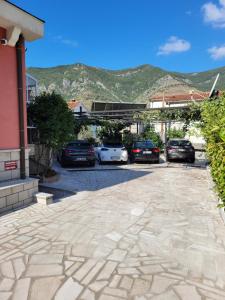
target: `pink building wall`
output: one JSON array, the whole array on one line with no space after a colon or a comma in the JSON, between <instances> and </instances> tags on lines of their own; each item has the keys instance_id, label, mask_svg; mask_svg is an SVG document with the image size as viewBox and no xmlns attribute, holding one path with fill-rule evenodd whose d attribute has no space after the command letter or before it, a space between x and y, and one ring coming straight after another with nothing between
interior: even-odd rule
<instances>
[{"instance_id":1,"label":"pink building wall","mask_svg":"<svg viewBox=\"0 0 225 300\"><path fill-rule=\"evenodd\" d=\"M17 48L13 47L0 45L0 125L0 150L5 149L19 149L19 114L18 109L17 74L16 49ZM26 80L25 57L25 49L23 49L24 58L23 61L24 90L25 128L25 134L26 146L27 144L27 135L26 130L27 126L26 107ZM3 28L0 27L0 38L5 38L6 32Z\"/></svg>"}]
</instances>

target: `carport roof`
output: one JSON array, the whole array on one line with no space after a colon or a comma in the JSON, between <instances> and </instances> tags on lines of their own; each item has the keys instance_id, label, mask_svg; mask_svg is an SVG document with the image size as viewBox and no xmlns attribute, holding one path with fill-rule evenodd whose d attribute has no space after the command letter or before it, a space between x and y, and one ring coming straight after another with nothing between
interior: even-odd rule
<instances>
[{"instance_id":1,"label":"carport roof","mask_svg":"<svg viewBox=\"0 0 225 300\"><path fill-rule=\"evenodd\" d=\"M93 101L92 104L91 110L92 112L105 111L114 111L118 110L118 111L122 110L139 109L145 109L147 105L146 103L140 103L122 102L107 102Z\"/></svg>"}]
</instances>

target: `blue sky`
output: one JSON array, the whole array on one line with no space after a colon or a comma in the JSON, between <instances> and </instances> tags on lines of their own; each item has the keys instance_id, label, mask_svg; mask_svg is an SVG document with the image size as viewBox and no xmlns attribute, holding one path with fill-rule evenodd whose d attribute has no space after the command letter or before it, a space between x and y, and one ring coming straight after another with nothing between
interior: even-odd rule
<instances>
[{"instance_id":1,"label":"blue sky","mask_svg":"<svg viewBox=\"0 0 225 300\"><path fill-rule=\"evenodd\" d=\"M149 64L173 71L188 72L203 71L225 65L225 0L129 0L31 0L12 0L12 2L46 21L44 38L31 43L27 43L27 66L46 67L79 62L89 65L111 69L121 69L136 66L142 64Z\"/></svg>"}]
</instances>

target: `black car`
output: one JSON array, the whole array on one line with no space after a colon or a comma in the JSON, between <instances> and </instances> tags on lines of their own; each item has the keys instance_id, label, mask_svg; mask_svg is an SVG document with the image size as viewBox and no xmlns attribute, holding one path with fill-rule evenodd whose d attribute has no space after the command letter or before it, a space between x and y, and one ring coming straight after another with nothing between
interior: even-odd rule
<instances>
[{"instance_id":1,"label":"black car","mask_svg":"<svg viewBox=\"0 0 225 300\"><path fill-rule=\"evenodd\" d=\"M70 165L81 164L86 164L90 166L95 166L95 153L94 148L89 142L85 141L77 140L78 141L71 142L67 144L67 146L62 149L59 153L57 158L60 163L62 167L66 167Z\"/></svg>"},{"instance_id":2,"label":"black car","mask_svg":"<svg viewBox=\"0 0 225 300\"><path fill-rule=\"evenodd\" d=\"M169 140L166 146L166 155L167 161L178 160L182 160L187 161L191 163L194 163L195 159L195 150L193 146L190 141L183 139L172 139L170 140Z\"/></svg>"},{"instance_id":3,"label":"black car","mask_svg":"<svg viewBox=\"0 0 225 300\"><path fill-rule=\"evenodd\" d=\"M160 157L160 149L154 145L154 143L150 140L146 140L142 141L137 141L132 145L131 154L131 162L150 162L159 163Z\"/></svg>"}]
</instances>

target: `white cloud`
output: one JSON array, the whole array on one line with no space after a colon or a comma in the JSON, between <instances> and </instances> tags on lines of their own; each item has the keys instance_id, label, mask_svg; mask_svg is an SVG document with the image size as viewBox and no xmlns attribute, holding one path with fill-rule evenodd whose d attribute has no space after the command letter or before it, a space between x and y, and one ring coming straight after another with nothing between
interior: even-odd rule
<instances>
[{"instance_id":1,"label":"white cloud","mask_svg":"<svg viewBox=\"0 0 225 300\"><path fill-rule=\"evenodd\" d=\"M55 37L54 36L54 40L66 45L76 48L78 47L78 42L74 40L64 38L63 36L59 35Z\"/></svg>"},{"instance_id":2,"label":"white cloud","mask_svg":"<svg viewBox=\"0 0 225 300\"><path fill-rule=\"evenodd\" d=\"M210 23L213 27L225 28L225 0L219 0L219 4L217 5L211 2L205 3L202 7L203 14L204 16L204 20L206 23Z\"/></svg>"},{"instance_id":3,"label":"white cloud","mask_svg":"<svg viewBox=\"0 0 225 300\"><path fill-rule=\"evenodd\" d=\"M159 47L159 49L157 55L168 55L172 53L179 53L188 51L191 47L191 46L190 42L186 41L187 40L179 39L179 38L175 36L171 36L165 44Z\"/></svg>"},{"instance_id":4,"label":"white cloud","mask_svg":"<svg viewBox=\"0 0 225 300\"><path fill-rule=\"evenodd\" d=\"M209 49L208 50L208 51L213 59L216 60L224 59L225 57L225 45L223 45L219 47L213 47Z\"/></svg>"}]
</instances>

